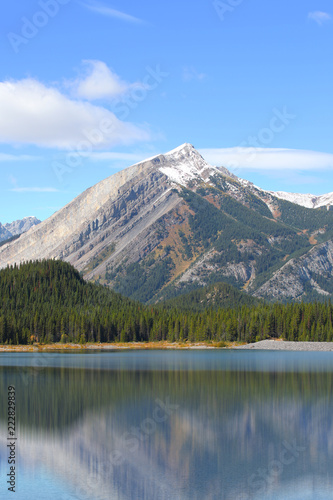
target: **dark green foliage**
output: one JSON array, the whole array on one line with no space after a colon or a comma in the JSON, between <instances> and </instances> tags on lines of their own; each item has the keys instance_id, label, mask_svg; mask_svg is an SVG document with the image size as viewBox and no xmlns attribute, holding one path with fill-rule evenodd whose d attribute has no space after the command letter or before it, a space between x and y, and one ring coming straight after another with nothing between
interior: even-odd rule
<instances>
[{"instance_id":1,"label":"dark green foliage","mask_svg":"<svg viewBox=\"0 0 333 500\"><path fill-rule=\"evenodd\" d=\"M179 235L184 249L186 259L191 259L193 256L192 248L191 247L186 236L185 235L183 231L179 231Z\"/></svg>"},{"instance_id":2,"label":"dark green foliage","mask_svg":"<svg viewBox=\"0 0 333 500\"><path fill-rule=\"evenodd\" d=\"M195 213L195 215L190 217L189 221L196 240L202 242L206 247L210 243L214 242L214 246L217 250L221 250L224 246L226 240L229 240L228 244L230 248L230 240L252 239L258 244L268 246L267 237L274 237L280 239L275 245L284 252L294 251L309 245L308 238L304 235L298 235L295 229L275 221L262 216L251 209L243 205L227 194L221 193L216 189L205 190L210 192L216 196L221 208L219 209L207 201L191 191L184 189L181 195Z\"/></svg>"},{"instance_id":3,"label":"dark green foliage","mask_svg":"<svg viewBox=\"0 0 333 500\"><path fill-rule=\"evenodd\" d=\"M41 262L31 262L21 265L0 270L0 343L17 344L26 344L33 341L46 342L95 342L164 340L175 341L181 340L198 341L208 340L225 341L253 341L271 337L284 337L289 340L306 340L331 341L333 333L332 319L333 309L331 303L271 304L243 305L243 295L222 284L220 298L217 286L216 299L222 304L225 298L236 307L226 309L218 307L218 303L207 309L201 310L200 293L181 300L190 310L182 310L178 307L145 306L126 298L99 285L84 282L79 273L69 264L59 261L48 260ZM193 298L193 306L189 305Z\"/></svg>"},{"instance_id":4,"label":"dark green foliage","mask_svg":"<svg viewBox=\"0 0 333 500\"><path fill-rule=\"evenodd\" d=\"M247 238L256 238L257 243L263 243L264 239L260 233L254 232L246 225L239 221L229 214L227 214L196 194L188 190L184 189L181 195L188 204L191 210L195 212L195 215L190 215L189 222L194 241L197 245L201 245L207 250L211 245L220 252L224 251L224 255L218 257L221 265L232 262L236 263L243 260L233 240Z\"/></svg>"},{"instance_id":5,"label":"dark green foliage","mask_svg":"<svg viewBox=\"0 0 333 500\"><path fill-rule=\"evenodd\" d=\"M234 275L229 276L225 276L222 272L216 272L213 274L209 275L207 281L207 285L218 283L223 281L223 282L233 286L234 287L238 289L242 288L241 287L241 284Z\"/></svg>"},{"instance_id":6,"label":"dark green foliage","mask_svg":"<svg viewBox=\"0 0 333 500\"><path fill-rule=\"evenodd\" d=\"M254 210L261 215L268 218L272 218L272 214L267 205L259 198L251 193L247 193L247 200L249 207L253 210Z\"/></svg>"},{"instance_id":7,"label":"dark green foliage","mask_svg":"<svg viewBox=\"0 0 333 500\"><path fill-rule=\"evenodd\" d=\"M125 275L117 278L114 286L114 290L122 294L135 300L139 300L142 302L146 302L150 299L152 294L156 294L170 278L171 271L174 266L171 258L167 257L156 262L151 255L147 260L140 263L134 263L129 265L126 269Z\"/></svg>"},{"instance_id":8,"label":"dark green foliage","mask_svg":"<svg viewBox=\"0 0 333 500\"><path fill-rule=\"evenodd\" d=\"M280 224L271 219L259 215L255 211L248 208L235 200L230 195L224 194L220 194L219 199L221 210L254 231L274 236L284 236L294 234L295 231Z\"/></svg>"},{"instance_id":9,"label":"dark green foliage","mask_svg":"<svg viewBox=\"0 0 333 500\"><path fill-rule=\"evenodd\" d=\"M215 284L197 289L188 293L180 295L163 303L163 307L172 307L185 311L202 311L208 308L218 309L221 308L233 308L245 305L249 306L258 305L261 301L245 293L240 291L231 285L226 283L215 283Z\"/></svg>"},{"instance_id":10,"label":"dark green foliage","mask_svg":"<svg viewBox=\"0 0 333 500\"><path fill-rule=\"evenodd\" d=\"M197 290L201 286L195 281L184 282L178 283L176 288L173 283L169 284L166 286L148 302L149 305L157 304L166 302L177 297L181 295L186 294L194 290Z\"/></svg>"},{"instance_id":11,"label":"dark green foliage","mask_svg":"<svg viewBox=\"0 0 333 500\"><path fill-rule=\"evenodd\" d=\"M307 208L290 202L289 201L277 199L277 201L281 214L280 220L289 225L295 227L302 229L314 230L326 226L330 229L333 224L333 211L329 210L325 207L321 207L316 209Z\"/></svg>"},{"instance_id":12,"label":"dark green foliage","mask_svg":"<svg viewBox=\"0 0 333 500\"><path fill-rule=\"evenodd\" d=\"M236 188L242 190L244 199L247 204L251 209L255 211L261 215L271 219L272 215L269 209L265 203L261 199L249 192L245 189L240 188L239 183L235 181L230 178L228 181L229 184L234 184ZM215 175L210 178L212 182L217 189L218 190L223 192L227 192L230 188L227 183L226 179L225 179L219 175ZM207 193L213 191L210 189L206 189Z\"/></svg>"},{"instance_id":13,"label":"dark green foliage","mask_svg":"<svg viewBox=\"0 0 333 500\"><path fill-rule=\"evenodd\" d=\"M136 304L114 292L97 285L85 282L77 271L70 265L60 261L49 260L40 262L31 262L21 265L0 270L0 343L28 343L35 340L43 342L49 342L62 340L79 341L82 334L87 340L94 341L105 339L113 340L124 323L128 313L135 315Z\"/></svg>"},{"instance_id":14,"label":"dark green foliage","mask_svg":"<svg viewBox=\"0 0 333 500\"><path fill-rule=\"evenodd\" d=\"M210 244L216 240L220 231L232 223L231 219L206 200L197 195L191 191L183 188L181 195L190 207L195 213L195 215L190 215L189 219L190 227L192 231L194 240L197 244L201 244L206 248L208 248Z\"/></svg>"}]
</instances>

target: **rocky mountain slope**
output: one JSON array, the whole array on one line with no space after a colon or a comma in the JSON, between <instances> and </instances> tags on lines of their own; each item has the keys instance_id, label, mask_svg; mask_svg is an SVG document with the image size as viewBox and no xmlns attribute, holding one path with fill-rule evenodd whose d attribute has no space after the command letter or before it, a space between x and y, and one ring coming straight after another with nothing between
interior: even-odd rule
<instances>
[{"instance_id":1,"label":"rocky mountain slope","mask_svg":"<svg viewBox=\"0 0 333 500\"><path fill-rule=\"evenodd\" d=\"M159 155L125 169L91 187L49 218L20 236L17 240L3 245L0 249L0 267L32 259L55 258L67 261L74 265L86 279L98 281L132 298L151 303L221 281L229 283L256 296L282 300L319 298L331 293L322 283L330 274L330 247L333 234L333 212L325 207L307 208L280 198L237 177L224 168L209 165L190 144L185 144L164 155ZM292 270L296 285L286 288L278 272L290 274ZM309 269L307 273L301 272L306 263Z\"/></svg>"},{"instance_id":2,"label":"rocky mountain slope","mask_svg":"<svg viewBox=\"0 0 333 500\"><path fill-rule=\"evenodd\" d=\"M307 296L309 297L318 298L318 294L324 297L330 297L333 292L333 240L328 241L316 246L299 258L292 259L284 265L266 282L256 291L254 296L271 298L281 300Z\"/></svg>"},{"instance_id":3,"label":"rocky mountain slope","mask_svg":"<svg viewBox=\"0 0 333 500\"><path fill-rule=\"evenodd\" d=\"M21 234L27 231L32 227L42 222L33 216L29 216L31 217L26 217L21 220L17 220L11 223L7 223L3 225L0 222L0 242L4 241L8 239Z\"/></svg>"}]
</instances>

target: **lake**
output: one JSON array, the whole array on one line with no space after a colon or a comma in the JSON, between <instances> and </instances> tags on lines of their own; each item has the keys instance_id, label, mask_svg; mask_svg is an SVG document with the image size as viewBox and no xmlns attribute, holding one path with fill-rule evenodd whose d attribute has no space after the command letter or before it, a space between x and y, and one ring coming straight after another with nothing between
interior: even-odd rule
<instances>
[{"instance_id":1,"label":"lake","mask_svg":"<svg viewBox=\"0 0 333 500\"><path fill-rule=\"evenodd\" d=\"M0 427L0 497L18 500L153 500L308 500L333 499L333 353L218 350L152 351L131 351L20 353L0 353ZM7 386L14 386L16 394L16 492L14 496L7 491L6 475L9 471L7 428Z\"/></svg>"}]
</instances>

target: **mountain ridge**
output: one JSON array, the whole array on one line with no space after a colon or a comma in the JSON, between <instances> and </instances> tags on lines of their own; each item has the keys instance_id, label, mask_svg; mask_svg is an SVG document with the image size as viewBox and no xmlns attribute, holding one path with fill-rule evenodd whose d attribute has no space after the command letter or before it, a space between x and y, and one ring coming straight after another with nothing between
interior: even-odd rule
<instances>
[{"instance_id":1,"label":"mountain ridge","mask_svg":"<svg viewBox=\"0 0 333 500\"><path fill-rule=\"evenodd\" d=\"M268 193L281 199L303 206L307 208L313 208L313 209L325 206L329 206L333 205L333 192L328 193L321 195L305 194L288 192L280 191L265 191Z\"/></svg>"},{"instance_id":2,"label":"mountain ridge","mask_svg":"<svg viewBox=\"0 0 333 500\"><path fill-rule=\"evenodd\" d=\"M229 283L246 292L274 300L281 295L274 291L278 284L262 289L291 258L297 271L298 260L313 248L324 244L333 237L333 212L323 207L307 208L278 197L272 192L262 190L250 182L240 179L223 167L211 166L188 142L165 154L157 155L120 171L87 189L64 207L37 226L33 227L14 241L4 244L0 249L0 267L29 260L50 258L64 260L75 266L87 280L97 281L136 300L154 303L200 287L222 281ZM309 282L319 298L324 295L313 270L306 277L308 283L300 294L283 295L283 300L306 299L309 294ZM319 267L320 277L329 264L330 254L326 252L323 266ZM319 259L318 254L311 254L314 259Z\"/></svg>"},{"instance_id":3,"label":"mountain ridge","mask_svg":"<svg viewBox=\"0 0 333 500\"><path fill-rule=\"evenodd\" d=\"M16 220L10 223L0 224L0 243L15 236L17 236L27 231L32 227L39 224L41 221L34 216L29 216L22 219Z\"/></svg>"}]
</instances>

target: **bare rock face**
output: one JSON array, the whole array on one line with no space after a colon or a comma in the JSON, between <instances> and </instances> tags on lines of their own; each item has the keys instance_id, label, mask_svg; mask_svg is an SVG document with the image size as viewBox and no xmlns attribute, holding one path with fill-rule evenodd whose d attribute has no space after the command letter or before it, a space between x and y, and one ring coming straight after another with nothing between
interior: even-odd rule
<instances>
[{"instance_id":1,"label":"bare rock face","mask_svg":"<svg viewBox=\"0 0 333 500\"><path fill-rule=\"evenodd\" d=\"M5 226L0 223L0 242L3 241L7 240L7 239L11 238L12 235L11 234Z\"/></svg>"},{"instance_id":2,"label":"bare rock face","mask_svg":"<svg viewBox=\"0 0 333 500\"><path fill-rule=\"evenodd\" d=\"M278 271L263 285L254 293L255 296L281 300L292 299L301 300L305 298L310 289L316 291L319 295L326 296L330 296L333 290L332 286L333 280L333 240L328 241L316 246L304 255L298 258L292 259Z\"/></svg>"},{"instance_id":3,"label":"bare rock face","mask_svg":"<svg viewBox=\"0 0 333 500\"><path fill-rule=\"evenodd\" d=\"M0 248L0 268L25 261L51 258L65 260L77 268L87 280L97 281L131 297L146 302L155 302L204 285L225 281L260 297L287 300L304 298L313 292L321 297L333 294L333 244L330 238L330 229L333 224L333 212L324 207L316 209L304 207L280 198L237 177L224 168L212 166L189 144L185 144L165 154L156 156L117 173L88 189L42 223L32 217L0 227L0 241L21 233L18 239L3 244Z\"/></svg>"},{"instance_id":4,"label":"bare rock face","mask_svg":"<svg viewBox=\"0 0 333 500\"><path fill-rule=\"evenodd\" d=\"M0 255L0 267L32 259L44 259L51 258L62 259L70 262L81 270L100 252L104 250L115 241L121 239L116 252L121 251L122 246L128 244L151 223L169 209L175 202L175 198L168 188L165 176L156 169L154 160L131 167L116 174L88 189L63 208L37 226L33 227L16 241L3 246Z\"/></svg>"}]
</instances>

